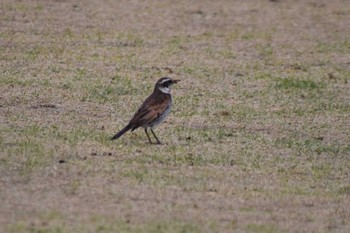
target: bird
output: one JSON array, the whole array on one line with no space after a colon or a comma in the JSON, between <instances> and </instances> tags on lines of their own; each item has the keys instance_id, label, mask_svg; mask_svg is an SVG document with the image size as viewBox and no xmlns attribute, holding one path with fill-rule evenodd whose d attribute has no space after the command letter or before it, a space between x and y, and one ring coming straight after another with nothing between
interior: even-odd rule
<instances>
[{"instance_id":1,"label":"bird","mask_svg":"<svg viewBox=\"0 0 350 233\"><path fill-rule=\"evenodd\" d=\"M172 97L170 91L171 86L179 82L180 80L173 79L169 77L161 77L156 83L153 91L151 95L146 98L127 125L111 138L111 140L115 140L119 138L129 130L133 131L140 127L144 128L144 130L151 145L153 143L148 133L149 128L158 144L162 144L156 135L153 130L156 126L160 124L166 119L170 112L172 107Z\"/></svg>"}]
</instances>

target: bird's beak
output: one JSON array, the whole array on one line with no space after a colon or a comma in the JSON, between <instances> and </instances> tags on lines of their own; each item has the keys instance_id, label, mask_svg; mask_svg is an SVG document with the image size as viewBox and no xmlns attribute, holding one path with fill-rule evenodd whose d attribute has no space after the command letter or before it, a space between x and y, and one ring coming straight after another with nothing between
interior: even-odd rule
<instances>
[{"instance_id":1,"label":"bird's beak","mask_svg":"<svg viewBox=\"0 0 350 233\"><path fill-rule=\"evenodd\" d=\"M173 79L173 83L175 83L175 84L181 81L182 80L177 80Z\"/></svg>"}]
</instances>

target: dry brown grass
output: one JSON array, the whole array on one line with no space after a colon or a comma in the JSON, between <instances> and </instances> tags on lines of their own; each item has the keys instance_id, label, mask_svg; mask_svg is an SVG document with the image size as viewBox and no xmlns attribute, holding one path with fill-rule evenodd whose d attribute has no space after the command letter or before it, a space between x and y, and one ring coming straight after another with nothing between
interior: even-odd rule
<instances>
[{"instance_id":1,"label":"dry brown grass","mask_svg":"<svg viewBox=\"0 0 350 233\"><path fill-rule=\"evenodd\" d=\"M20 1L0 0L0 232L272 232L350 232L350 82L350 4L345 0L325 1L228 1L98 1L48 1L40 0ZM150 93L156 80L165 74L183 80L173 90L175 106L168 120L156 130L164 145L149 145L143 132L128 133L117 141L108 141L111 136L125 125L143 99Z\"/></svg>"}]
</instances>

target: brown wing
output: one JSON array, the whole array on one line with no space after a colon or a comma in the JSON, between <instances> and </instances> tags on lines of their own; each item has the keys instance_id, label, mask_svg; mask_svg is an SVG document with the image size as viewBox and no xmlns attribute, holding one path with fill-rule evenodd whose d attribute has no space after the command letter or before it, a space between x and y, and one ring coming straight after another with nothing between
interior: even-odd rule
<instances>
[{"instance_id":1,"label":"brown wing","mask_svg":"<svg viewBox=\"0 0 350 233\"><path fill-rule=\"evenodd\" d=\"M130 122L132 126L132 130L134 130L139 127L150 123L156 119L160 114L164 112L168 105L170 99L170 95L158 95L154 96L154 92L152 95L147 98L135 114L133 118L130 121Z\"/></svg>"}]
</instances>

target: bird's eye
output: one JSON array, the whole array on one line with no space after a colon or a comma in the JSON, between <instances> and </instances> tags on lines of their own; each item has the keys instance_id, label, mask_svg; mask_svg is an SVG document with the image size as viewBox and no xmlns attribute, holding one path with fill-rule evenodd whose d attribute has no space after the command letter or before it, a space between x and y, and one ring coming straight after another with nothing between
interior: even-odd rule
<instances>
[{"instance_id":1,"label":"bird's eye","mask_svg":"<svg viewBox=\"0 0 350 233\"><path fill-rule=\"evenodd\" d=\"M169 87L170 83L171 85L171 80L167 81L163 83L162 82L162 86L167 87Z\"/></svg>"}]
</instances>

